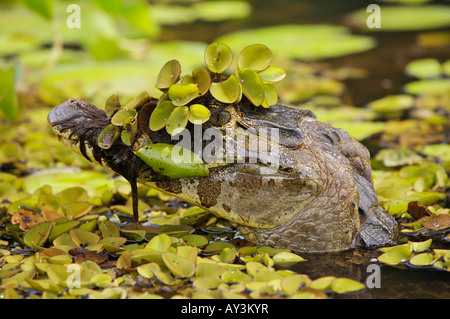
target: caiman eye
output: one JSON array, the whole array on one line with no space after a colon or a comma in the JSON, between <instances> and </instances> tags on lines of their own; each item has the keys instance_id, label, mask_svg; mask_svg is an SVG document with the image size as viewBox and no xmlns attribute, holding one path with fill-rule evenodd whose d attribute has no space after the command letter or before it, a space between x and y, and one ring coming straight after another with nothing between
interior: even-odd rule
<instances>
[{"instance_id":1,"label":"caiman eye","mask_svg":"<svg viewBox=\"0 0 450 319\"><path fill-rule=\"evenodd\" d=\"M229 112L227 111L222 111L218 113L213 115L210 117L210 121L213 125L218 126L222 126L226 124L231 120L231 116Z\"/></svg>"}]
</instances>

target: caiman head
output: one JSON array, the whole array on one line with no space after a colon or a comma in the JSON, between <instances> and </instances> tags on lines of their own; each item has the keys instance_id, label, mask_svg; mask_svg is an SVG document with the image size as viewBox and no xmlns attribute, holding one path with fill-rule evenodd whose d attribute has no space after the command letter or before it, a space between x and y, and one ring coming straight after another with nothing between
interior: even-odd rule
<instances>
[{"instance_id":1,"label":"caiman head","mask_svg":"<svg viewBox=\"0 0 450 319\"><path fill-rule=\"evenodd\" d=\"M97 141L98 136L111 121L104 111L82 100L70 99L52 110L48 116L48 120L56 134L67 146L90 161L95 162L125 177L131 183L133 198L134 216L137 223L137 181L169 193L190 203L204 208L221 217L232 221L246 238L254 243L311 252L334 251L349 249L356 245L369 246L393 244L396 231L396 221L379 206L372 182L369 154L366 148L351 138L345 131L321 122L311 112L278 105L267 108L255 108L245 101L229 105L209 104L211 112L210 120L202 125L188 125L182 134L172 137L164 131L150 131L148 124L149 117L157 102L152 100L137 110L138 129L135 140L150 143L178 144L183 135L183 145L198 153L210 171L208 176L181 178L172 178L162 175L141 160L134 152L140 144L126 145L119 139L108 149L99 148ZM200 143L195 137L199 131Z\"/></svg>"}]
</instances>

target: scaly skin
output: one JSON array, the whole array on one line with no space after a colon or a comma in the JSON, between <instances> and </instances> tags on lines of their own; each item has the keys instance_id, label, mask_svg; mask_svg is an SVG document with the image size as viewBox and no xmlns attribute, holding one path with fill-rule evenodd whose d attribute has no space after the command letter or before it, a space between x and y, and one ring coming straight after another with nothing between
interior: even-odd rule
<instances>
[{"instance_id":1,"label":"scaly skin","mask_svg":"<svg viewBox=\"0 0 450 319\"><path fill-rule=\"evenodd\" d=\"M318 121L311 112L276 105L268 109L251 107L245 101L237 105L220 108L230 119L214 127L224 130L232 127L238 135L249 135L245 128L254 128L259 137L263 136L263 128L278 128L280 133L278 169L270 169L262 163L263 159L258 155L258 162L233 163L210 168L209 177L170 179L159 176L133 153L131 147L124 144L119 139L108 151L97 146L97 136L111 121L103 111L82 100L71 99L56 107L49 113L48 120L56 133L70 148L88 159L112 170L125 177L132 186L135 211L137 219L137 202L136 181L170 193L190 203L204 208L221 217L232 221L246 238L255 243L298 251L317 252L346 250L356 246L371 247L395 244L397 225L394 219L379 206L372 182L369 153L366 148L349 136L347 132ZM138 136L149 135L153 143L175 143L165 131L152 132L148 131L148 117L151 112L149 104L138 111L142 116L139 120ZM214 125L206 123L205 128Z\"/></svg>"}]
</instances>

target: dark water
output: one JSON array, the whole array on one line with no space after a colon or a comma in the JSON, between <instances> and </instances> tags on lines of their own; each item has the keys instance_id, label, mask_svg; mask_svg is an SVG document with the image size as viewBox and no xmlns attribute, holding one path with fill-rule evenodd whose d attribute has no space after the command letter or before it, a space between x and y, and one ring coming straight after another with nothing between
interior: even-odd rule
<instances>
[{"instance_id":1,"label":"dark water","mask_svg":"<svg viewBox=\"0 0 450 319\"><path fill-rule=\"evenodd\" d=\"M353 251L337 254L309 255L300 254L309 261L298 264L290 269L306 274L313 279L324 276L347 277L366 283L372 279L373 270L368 266L372 264L379 268L378 288L369 288L362 292L355 294L332 296L338 298L450 298L450 272L427 269L399 269L389 266L382 266L375 261L379 251ZM368 51L325 61L332 67L346 66L366 69L369 75L364 79L345 81L351 96L351 100L355 106L363 106L368 102L390 94L402 93L401 87L410 80L403 72L407 63L413 60L426 57L435 57L441 60L449 59L450 55L447 48L426 49L418 47L414 42L418 32L374 32L369 34L377 39L377 47ZM324 23L345 25L345 15L357 9L365 8L376 1L352 0L326 0L302 1L284 0L253 1L253 14L245 20L214 23L201 23L169 27L163 31L163 40L177 39L210 42L222 34L249 28L292 23L303 24ZM449 3L444 1L434 1L433 3Z\"/></svg>"}]
</instances>

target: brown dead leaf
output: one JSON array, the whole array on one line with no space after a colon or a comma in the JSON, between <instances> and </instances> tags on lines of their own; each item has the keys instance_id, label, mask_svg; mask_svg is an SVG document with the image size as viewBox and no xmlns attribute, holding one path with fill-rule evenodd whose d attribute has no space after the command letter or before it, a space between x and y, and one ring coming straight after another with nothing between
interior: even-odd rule
<instances>
[{"instance_id":1,"label":"brown dead leaf","mask_svg":"<svg viewBox=\"0 0 450 319\"><path fill-rule=\"evenodd\" d=\"M88 260L93 261L98 264L101 264L108 260L108 254L104 252L98 252L92 251L88 249L80 247L76 247L69 250L69 254L75 257L75 262L79 264Z\"/></svg>"},{"instance_id":2,"label":"brown dead leaf","mask_svg":"<svg viewBox=\"0 0 450 319\"><path fill-rule=\"evenodd\" d=\"M34 211L21 208L19 210L15 212L11 218L12 225L13 224L19 224L19 228L25 231L27 231L31 228L37 224L44 222L46 220L40 214Z\"/></svg>"},{"instance_id":3,"label":"brown dead leaf","mask_svg":"<svg viewBox=\"0 0 450 319\"><path fill-rule=\"evenodd\" d=\"M432 214L431 216L427 216L422 218L422 225L427 228L431 230L439 230L444 229L450 227L450 215L446 214L442 214L438 215Z\"/></svg>"},{"instance_id":4,"label":"brown dead leaf","mask_svg":"<svg viewBox=\"0 0 450 319\"><path fill-rule=\"evenodd\" d=\"M431 214L431 213L427 208L426 206L420 204L419 205L417 201L413 201L408 204L408 208L407 212L411 215L414 220L418 220L423 217L432 215Z\"/></svg>"}]
</instances>

